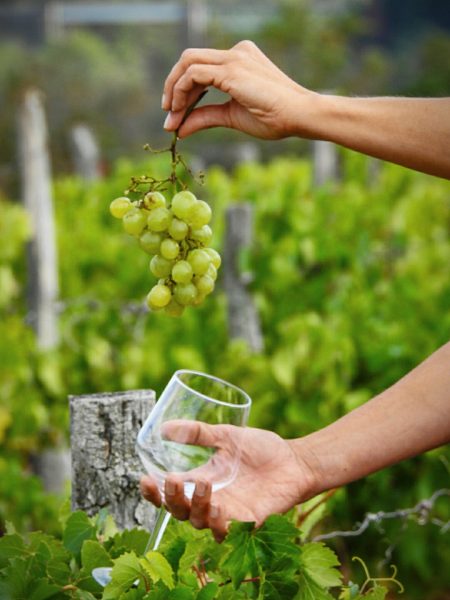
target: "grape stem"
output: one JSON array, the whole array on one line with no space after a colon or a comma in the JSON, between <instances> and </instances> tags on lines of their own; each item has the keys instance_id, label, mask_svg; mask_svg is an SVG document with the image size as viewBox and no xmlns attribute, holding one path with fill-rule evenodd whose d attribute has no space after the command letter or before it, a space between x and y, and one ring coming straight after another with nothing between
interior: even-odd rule
<instances>
[{"instance_id":1,"label":"grape stem","mask_svg":"<svg viewBox=\"0 0 450 600\"><path fill-rule=\"evenodd\" d=\"M142 185L149 186L148 192L159 190L163 191L168 188L164 185L169 184L173 185L175 193L178 185L181 189L185 189L186 185L180 180L177 174L177 168L179 163L189 175L201 185L203 182L203 172L195 176L177 149L178 133L180 128L189 116L196 106L206 94L208 90L204 90L194 102L188 107L178 128L173 134L171 143L169 147L161 149L154 149L148 144L144 144L144 150L150 151L153 154L158 154L166 152L170 152L171 156L171 171L170 176L164 179L157 179L153 177L144 175L137 177L132 177L130 183L129 188L125 191L125 195L131 192L139 192Z\"/></svg>"}]
</instances>

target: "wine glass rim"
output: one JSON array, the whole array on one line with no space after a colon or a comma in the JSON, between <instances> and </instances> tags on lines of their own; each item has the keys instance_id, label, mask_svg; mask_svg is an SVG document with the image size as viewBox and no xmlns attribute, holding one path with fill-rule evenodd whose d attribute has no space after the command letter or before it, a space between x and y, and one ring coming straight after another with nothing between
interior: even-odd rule
<instances>
[{"instance_id":1,"label":"wine glass rim","mask_svg":"<svg viewBox=\"0 0 450 600\"><path fill-rule=\"evenodd\" d=\"M175 372L173 376L179 384L189 391L194 393L200 396L206 400L224 406L243 409L251 406L251 398L246 392L239 387L216 376L194 370L186 369L180 369ZM246 402L238 404L228 402L211 397L204 394L186 384L180 377L181 374L197 375L220 383L239 392L239 394L245 398Z\"/></svg>"}]
</instances>

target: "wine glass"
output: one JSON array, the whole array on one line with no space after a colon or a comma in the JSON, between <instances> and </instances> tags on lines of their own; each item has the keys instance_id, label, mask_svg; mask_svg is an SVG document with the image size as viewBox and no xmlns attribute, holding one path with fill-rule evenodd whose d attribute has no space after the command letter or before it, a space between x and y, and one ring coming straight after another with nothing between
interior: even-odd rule
<instances>
[{"instance_id":1,"label":"wine glass","mask_svg":"<svg viewBox=\"0 0 450 600\"><path fill-rule=\"evenodd\" d=\"M196 484L200 480L210 481L213 493L232 483L238 471L241 452L239 442L240 436L232 435L232 428L246 426L252 400L245 392L236 386L214 376L191 370L177 370L172 377L138 433L136 448L144 467L157 483L163 502L165 480L169 474L173 474L183 481L185 497L192 498ZM157 550L171 514L162 506L159 511L145 551ZM93 577L103 586L110 581L111 568L93 569ZM211 437L216 441L211 444Z\"/></svg>"}]
</instances>

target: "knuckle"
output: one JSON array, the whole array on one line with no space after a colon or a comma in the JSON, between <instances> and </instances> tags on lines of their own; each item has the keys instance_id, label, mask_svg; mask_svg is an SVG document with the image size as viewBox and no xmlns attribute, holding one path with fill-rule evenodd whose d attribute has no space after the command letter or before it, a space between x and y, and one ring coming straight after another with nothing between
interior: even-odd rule
<instances>
[{"instance_id":1,"label":"knuckle","mask_svg":"<svg viewBox=\"0 0 450 600\"><path fill-rule=\"evenodd\" d=\"M193 56L194 50L190 48L188 48L183 51L181 55L181 62L182 60L185 64L186 63L191 61Z\"/></svg>"},{"instance_id":2,"label":"knuckle","mask_svg":"<svg viewBox=\"0 0 450 600\"><path fill-rule=\"evenodd\" d=\"M235 49L243 51L247 51L247 52L255 49L256 48L256 44L250 40L246 39L247 40L242 40L235 45L234 48Z\"/></svg>"},{"instance_id":3,"label":"knuckle","mask_svg":"<svg viewBox=\"0 0 450 600\"><path fill-rule=\"evenodd\" d=\"M197 65L192 64L188 66L185 72L186 77L190 79L193 79L197 73L198 71Z\"/></svg>"}]
</instances>

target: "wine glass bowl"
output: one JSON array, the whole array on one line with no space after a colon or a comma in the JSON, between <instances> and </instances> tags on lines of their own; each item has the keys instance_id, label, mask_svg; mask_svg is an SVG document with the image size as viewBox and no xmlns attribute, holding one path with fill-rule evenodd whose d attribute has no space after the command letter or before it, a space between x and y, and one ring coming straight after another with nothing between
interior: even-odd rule
<instances>
[{"instance_id":1,"label":"wine glass bowl","mask_svg":"<svg viewBox=\"0 0 450 600\"><path fill-rule=\"evenodd\" d=\"M159 486L160 492L164 498L164 483L169 473L175 475L184 483L186 497L192 497L196 483L200 479L206 479L211 483L213 491L220 489L231 483L236 475L239 464L241 450L238 435L226 435L232 428L246 426L251 403L249 396L239 388L219 378L194 371L179 370L172 377L138 434L136 448L147 473L153 477Z\"/></svg>"}]
</instances>

